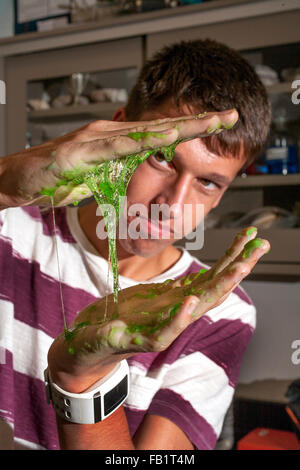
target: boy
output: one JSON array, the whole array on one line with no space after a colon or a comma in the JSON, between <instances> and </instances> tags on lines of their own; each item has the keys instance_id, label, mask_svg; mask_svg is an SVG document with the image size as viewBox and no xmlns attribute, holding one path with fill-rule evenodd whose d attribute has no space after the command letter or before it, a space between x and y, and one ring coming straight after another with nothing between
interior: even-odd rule
<instances>
[{"instance_id":1,"label":"boy","mask_svg":"<svg viewBox=\"0 0 300 470\"><path fill-rule=\"evenodd\" d=\"M134 173L127 190L127 207L139 202L150 212L153 203L177 207L175 211L146 223L146 234L156 229L157 237L116 237L121 289L144 283L158 283L197 272L204 266L186 251L172 246L176 239L175 222L179 219L186 204L192 204L192 229L201 223L195 209L199 203L204 209L204 216L217 205L236 174L263 149L269 129L270 109L266 93L254 71L237 53L213 41L206 40L178 44L164 49L145 65L126 107L117 111L113 122L97 122L56 140L3 159L0 163L0 207L1 239L1 286L2 342L6 351L5 364L0 365L1 381L0 393L2 424L8 423L12 445L32 448L141 449L214 449L226 411L231 402L242 358L255 326L255 309L247 295L237 285L269 247L264 241L246 258L242 256L245 244L256 235L254 230L242 232L226 255L202 281L211 291L211 303L204 308L196 296L189 296L163 333L163 342L148 337L147 348L133 346L130 335L124 336L130 347L122 351L118 340L95 352L87 352L84 364L79 357L68 353L62 332L61 296L68 326L79 311L98 298L107 295L108 243L96 235L98 220L95 202L79 209L59 207L55 210L57 245L60 261L62 290L60 294L51 210L44 212L33 206L49 203L49 198L40 196L41 188L55 186L62 171L78 167L79 162L89 164L121 156L183 140L176 148L173 160L168 163L159 152L150 156ZM57 417L60 445L57 436L54 411L45 404L42 376L47 364L46 355L54 337L48 358L52 380L69 393L81 393L102 377L106 376L121 359L126 358L130 367L131 390L126 402L108 418L95 424L72 424ZM62 206L88 195L87 188L65 186L53 195L55 203ZM91 326L85 333L93 341L101 339L102 331L95 332ZM129 132L146 131L147 138L138 140L128 137ZM162 237L165 221L169 223L169 237ZM128 226L134 218L129 212L123 215ZM192 323L190 315L198 309L200 313ZM119 309L126 304L119 294ZM193 119L193 115L206 113L201 119ZM112 333L113 323L109 322L107 333ZM113 287L109 278L109 293ZM29 205L34 207L8 208Z\"/></svg>"}]
</instances>

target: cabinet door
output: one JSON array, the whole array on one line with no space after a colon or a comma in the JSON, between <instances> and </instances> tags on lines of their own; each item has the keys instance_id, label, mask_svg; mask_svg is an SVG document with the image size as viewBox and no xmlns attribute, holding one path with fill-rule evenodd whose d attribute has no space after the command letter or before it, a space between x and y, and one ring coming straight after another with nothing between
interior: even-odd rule
<instances>
[{"instance_id":1,"label":"cabinet door","mask_svg":"<svg viewBox=\"0 0 300 470\"><path fill-rule=\"evenodd\" d=\"M142 65L142 38L137 38L121 40L63 49L25 55L16 57L8 58L5 65L5 74L7 86L7 95L6 118L7 125L6 132L6 153L12 153L21 150L25 147L26 141L27 119L26 107L27 93L27 84L31 81L67 76L77 72L94 72L111 71L126 68L135 68L139 70Z\"/></svg>"},{"instance_id":2,"label":"cabinet door","mask_svg":"<svg viewBox=\"0 0 300 470\"><path fill-rule=\"evenodd\" d=\"M174 30L148 35L147 38L146 52L148 59L154 53L162 47L183 40L193 40L210 38L225 44L239 50L253 49L263 47L299 42L300 38L300 9L295 11L264 15L264 16L201 25L194 27Z\"/></svg>"}]
</instances>

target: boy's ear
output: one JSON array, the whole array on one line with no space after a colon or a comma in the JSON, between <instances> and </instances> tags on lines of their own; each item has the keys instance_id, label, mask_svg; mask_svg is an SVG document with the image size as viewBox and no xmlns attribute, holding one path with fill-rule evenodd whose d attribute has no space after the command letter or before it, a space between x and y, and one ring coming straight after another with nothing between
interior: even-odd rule
<instances>
[{"instance_id":1,"label":"boy's ear","mask_svg":"<svg viewBox=\"0 0 300 470\"><path fill-rule=\"evenodd\" d=\"M113 117L113 121L123 122L127 122L126 115L125 107L120 107L115 113Z\"/></svg>"}]
</instances>

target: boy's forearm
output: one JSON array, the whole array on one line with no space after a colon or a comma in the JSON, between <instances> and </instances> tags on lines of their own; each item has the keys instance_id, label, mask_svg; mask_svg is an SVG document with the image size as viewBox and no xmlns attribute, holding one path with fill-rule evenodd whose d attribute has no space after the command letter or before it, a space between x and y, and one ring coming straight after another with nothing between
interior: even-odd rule
<instances>
[{"instance_id":1,"label":"boy's forearm","mask_svg":"<svg viewBox=\"0 0 300 470\"><path fill-rule=\"evenodd\" d=\"M0 209L15 207L31 204L37 196L34 191L33 175L39 175L47 161L44 155L40 152L35 152L38 154L32 155L30 149L0 158Z\"/></svg>"},{"instance_id":2,"label":"boy's forearm","mask_svg":"<svg viewBox=\"0 0 300 470\"><path fill-rule=\"evenodd\" d=\"M111 415L103 421L93 424L75 424L68 422L57 416L57 423L60 446L62 450L134 450L135 448L131 439L127 419L123 407L121 406Z\"/></svg>"},{"instance_id":3,"label":"boy's forearm","mask_svg":"<svg viewBox=\"0 0 300 470\"><path fill-rule=\"evenodd\" d=\"M16 178L14 178L14 173L18 172L17 166L17 162L14 155L10 157L4 157L0 158L0 208L3 209L16 206L17 195L17 191L18 191Z\"/></svg>"}]
</instances>

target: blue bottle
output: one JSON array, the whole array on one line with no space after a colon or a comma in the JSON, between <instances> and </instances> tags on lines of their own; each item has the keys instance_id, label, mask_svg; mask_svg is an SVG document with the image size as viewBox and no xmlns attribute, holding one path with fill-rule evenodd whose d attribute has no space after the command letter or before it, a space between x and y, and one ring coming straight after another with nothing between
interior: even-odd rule
<instances>
[{"instance_id":1,"label":"blue bottle","mask_svg":"<svg viewBox=\"0 0 300 470\"><path fill-rule=\"evenodd\" d=\"M286 175L292 173L297 173L299 170L297 146L296 139L288 132L287 126L286 113L282 110L274 119L274 129L270 137L270 144L266 152L266 161L268 168L268 172L271 174L279 174Z\"/></svg>"}]
</instances>

